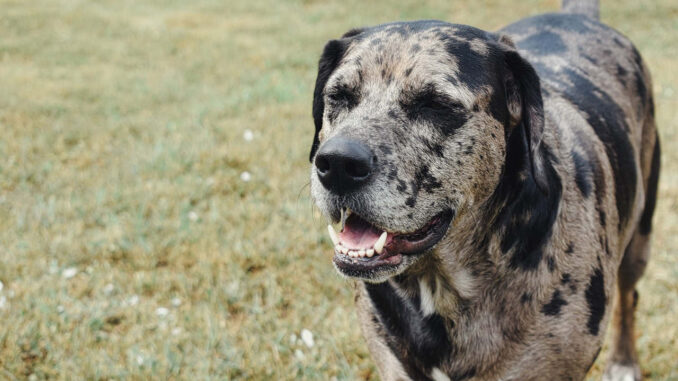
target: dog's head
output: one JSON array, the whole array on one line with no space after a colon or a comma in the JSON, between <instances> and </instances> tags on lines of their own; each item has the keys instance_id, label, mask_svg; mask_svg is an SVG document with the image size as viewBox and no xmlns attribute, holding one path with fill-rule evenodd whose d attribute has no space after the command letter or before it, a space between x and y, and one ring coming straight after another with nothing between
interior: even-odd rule
<instances>
[{"instance_id":1,"label":"dog's head","mask_svg":"<svg viewBox=\"0 0 678 381\"><path fill-rule=\"evenodd\" d=\"M310 155L312 197L322 212L336 222L341 221L343 229L339 234L329 232L335 244L334 266L343 274L377 283L404 271L445 237L455 216L483 205L492 195L504 174L508 154L515 155L522 166L521 176L529 176L539 186L543 178L539 148L543 127L543 111L539 80L534 70L515 50L510 40L475 28L436 21L419 21L387 24L348 32L341 39L328 41L320 59L313 103L315 134Z\"/></svg>"}]
</instances>

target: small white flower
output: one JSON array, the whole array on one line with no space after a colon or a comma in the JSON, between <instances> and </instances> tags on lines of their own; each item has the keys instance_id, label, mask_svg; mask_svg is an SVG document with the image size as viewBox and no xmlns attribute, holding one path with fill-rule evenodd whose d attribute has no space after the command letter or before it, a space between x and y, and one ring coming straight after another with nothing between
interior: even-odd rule
<instances>
[{"instance_id":1,"label":"small white flower","mask_svg":"<svg viewBox=\"0 0 678 381\"><path fill-rule=\"evenodd\" d=\"M176 297L171 300L171 302L172 306L177 307L179 307L180 306L182 302L180 298Z\"/></svg>"},{"instance_id":2,"label":"small white flower","mask_svg":"<svg viewBox=\"0 0 678 381\"><path fill-rule=\"evenodd\" d=\"M171 330L171 334L174 336L177 336L181 334L182 333L182 329L180 327L176 327Z\"/></svg>"},{"instance_id":3,"label":"small white flower","mask_svg":"<svg viewBox=\"0 0 678 381\"><path fill-rule=\"evenodd\" d=\"M297 341L297 335L293 333L290 336L290 344L292 345L296 345Z\"/></svg>"},{"instance_id":4,"label":"small white flower","mask_svg":"<svg viewBox=\"0 0 678 381\"><path fill-rule=\"evenodd\" d=\"M144 361L144 357L140 354L136 356L136 361L139 366L143 365Z\"/></svg>"},{"instance_id":5,"label":"small white flower","mask_svg":"<svg viewBox=\"0 0 678 381\"><path fill-rule=\"evenodd\" d=\"M245 182L249 182L251 179L251 174L249 172L245 171L241 173L240 178L241 180Z\"/></svg>"},{"instance_id":6,"label":"small white flower","mask_svg":"<svg viewBox=\"0 0 678 381\"><path fill-rule=\"evenodd\" d=\"M299 360L303 360L305 359L305 355L304 354L300 349L296 349L294 353L295 357Z\"/></svg>"},{"instance_id":7,"label":"small white flower","mask_svg":"<svg viewBox=\"0 0 678 381\"><path fill-rule=\"evenodd\" d=\"M249 130L245 130L243 134L243 137L245 141L252 141L254 136L253 132L252 131L248 129Z\"/></svg>"},{"instance_id":8,"label":"small white flower","mask_svg":"<svg viewBox=\"0 0 678 381\"><path fill-rule=\"evenodd\" d=\"M58 305L57 308L56 307L58 313L62 313L66 310L65 309L62 305Z\"/></svg>"},{"instance_id":9,"label":"small white flower","mask_svg":"<svg viewBox=\"0 0 678 381\"><path fill-rule=\"evenodd\" d=\"M62 277L66 279L68 279L72 278L78 273L78 269L74 267L69 267L71 268L64 269L62 272Z\"/></svg>"},{"instance_id":10,"label":"small white flower","mask_svg":"<svg viewBox=\"0 0 678 381\"><path fill-rule=\"evenodd\" d=\"M0 292L3 290L4 286L3 282L1 280L0 282Z\"/></svg>"},{"instance_id":11,"label":"small white flower","mask_svg":"<svg viewBox=\"0 0 678 381\"><path fill-rule=\"evenodd\" d=\"M7 300L6 296L2 295L0 297L0 309L5 309L7 302Z\"/></svg>"},{"instance_id":12,"label":"small white flower","mask_svg":"<svg viewBox=\"0 0 678 381\"><path fill-rule=\"evenodd\" d=\"M188 213L188 217L190 221L194 222L198 220L198 218L199 218L197 213L193 211L192 211Z\"/></svg>"},{"instance_id":13,"label":"small white flower","mask_svg":"<svg viewBox=\"0 0 678 381\"><path fill-rule=\"evenodd\" d=\"M314 345L314 340L312 332L307 329L303 329L301 332L301 338L307 347L312 348Z\"/></svg>"},{"instance_id":14,"label":"small white flower","mask_svg":"<svg viewBox=\"0 0 678 381\"><path fill-rule=\"evenodd\" d=\"M106 295L110 295L113 291L114 289L114 285L111 283L109 283L104 286L103 291Z\"/></svg>"},{"instance_id":15,"label":"small white flower","mask_svg":"<svg viewBox=\"0 0 678 381\"><path fill-rule=\"evenodd\" d=\"M155 312L157 316L162 317L164 317L168 315L170 310L164 307L158 307Z\"/></svg>"},{"instance_id":16,"label":"small white flower","mask_svg":"<svg viewBox=\"0 0 678 381\"><path fill-rule=\"evenodd\" d=\"M127 304L131 306L135 306L139 301L139 296L137 295L131 295L127 300Z\"/></svg>"}]
</instances>

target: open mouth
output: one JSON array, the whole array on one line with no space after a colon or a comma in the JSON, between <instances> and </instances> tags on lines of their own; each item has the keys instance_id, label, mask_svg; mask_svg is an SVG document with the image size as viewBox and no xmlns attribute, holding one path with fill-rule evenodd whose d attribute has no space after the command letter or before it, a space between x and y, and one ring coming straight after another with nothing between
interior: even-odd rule
<instances>
[{"instance_id":1,"label":"open mouth","mask_svg":"<svg viewBox=\"0 0 678 381\"><path fill-rule=\"evenodd\" d=\"M414 256L425 252L430 249L443 238L454 215L452 211L442 212L431 219L426 225L414 232L404 233L382 231L358 215L347 210L342 217L342 230L337 234L332 226L328 224L328 230L334 245L335 254L333 259L336 266L342 271L349 274L399 265L403 260L403 256Z\"/></svg>"}]
</instances>

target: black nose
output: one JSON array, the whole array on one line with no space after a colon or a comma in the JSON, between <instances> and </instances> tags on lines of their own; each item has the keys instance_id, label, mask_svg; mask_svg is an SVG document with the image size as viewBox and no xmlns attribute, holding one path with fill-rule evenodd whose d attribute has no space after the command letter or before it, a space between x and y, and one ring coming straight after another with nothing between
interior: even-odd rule
<instances>
[{"instance_id":1,"label":"black nose","mask_svg":"<svg viewBox=\"0 0 678 381\"><path fill-rule=\"evenodd\" d=\"M319 179L325 188L337 194L344 194L355 190L367 182L372 171L374 159L371 151L367 146L357 141L341 137L334 137L325 142L316 154L315 163Z\"/></svg>"}]
</instances>

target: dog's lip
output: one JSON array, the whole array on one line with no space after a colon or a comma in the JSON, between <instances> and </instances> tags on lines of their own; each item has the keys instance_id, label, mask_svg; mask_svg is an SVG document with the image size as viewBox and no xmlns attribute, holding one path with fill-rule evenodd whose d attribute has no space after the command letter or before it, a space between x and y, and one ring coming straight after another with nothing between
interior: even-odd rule
<instances>
[{"instance_id":1,"label":"dog's lip","mask_svg":"<svg viewBox=\"0 0 678 381\"><path fill-rule=\"evenodd\" d=\"M385 244L381 253L372 257L352 257L335 248L333 261L339 270L346 273L351 273L380 270L398 266L403 260L403 256L413 256L420 255L434 247L445 235L454 216L453 210L447 210L436 215L426 224L421 228L413 232L403 233L393 232L395 233L387 232L387 239ZM354 218L359 218L365 222L361 217L354 215Z\"/></svg>"}]
</instances>

